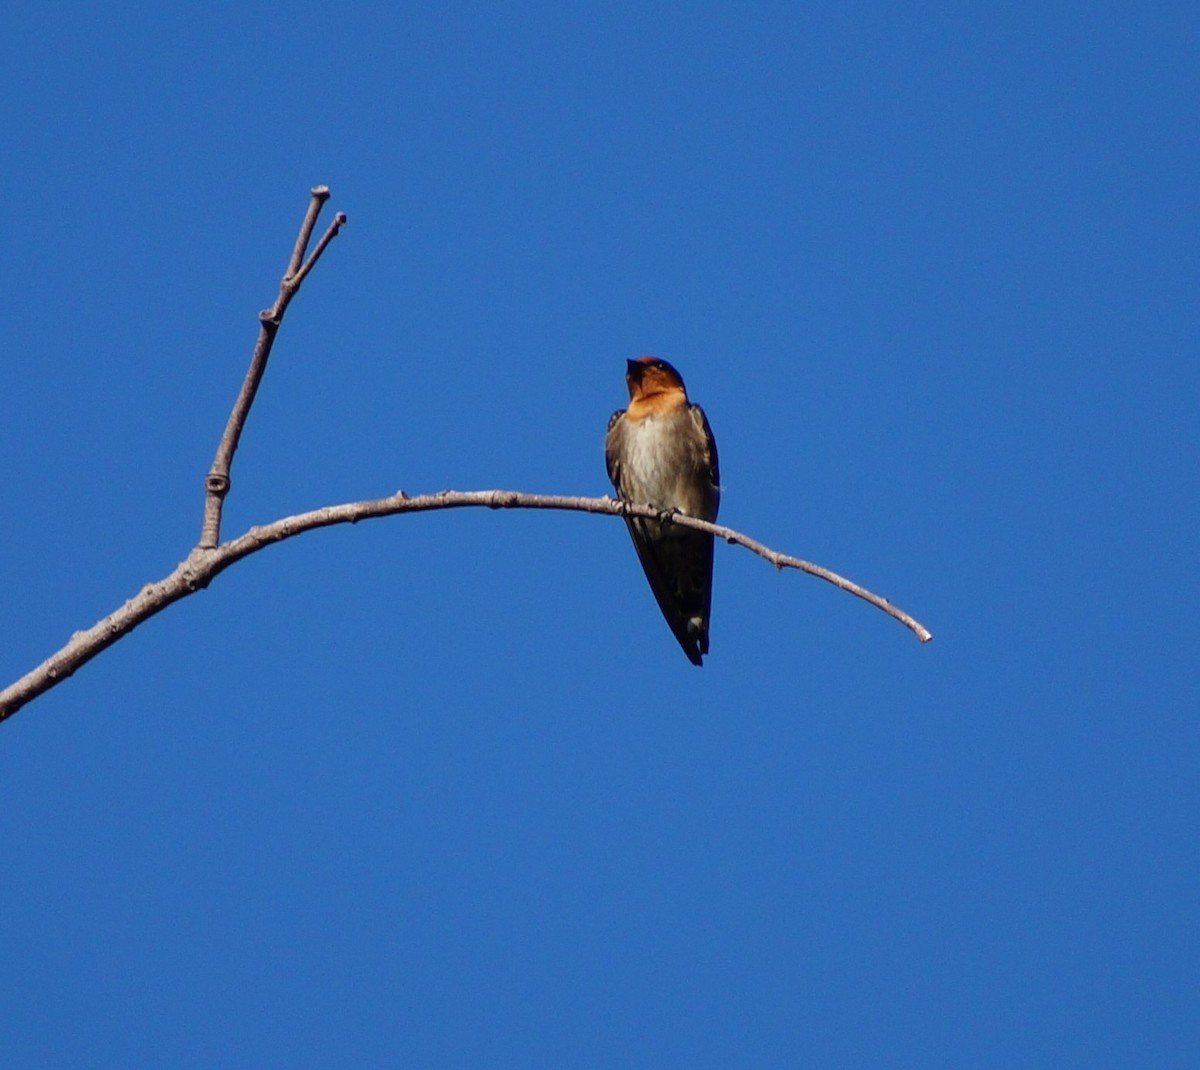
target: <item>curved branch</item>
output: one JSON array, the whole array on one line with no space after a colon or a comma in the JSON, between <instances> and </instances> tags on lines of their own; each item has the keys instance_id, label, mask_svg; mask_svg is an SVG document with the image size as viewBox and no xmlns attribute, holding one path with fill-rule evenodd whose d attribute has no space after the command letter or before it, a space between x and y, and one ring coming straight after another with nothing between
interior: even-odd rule
<instances>
[{"instance_id":1,"label":"curved branch","mask_svg":"<svg viewBox=\"0 0 1200 1070\"><path fill-rule=\"evenodd\" d=\"M328 506L256 526L240 536L212 548L197 546L167 577L143 587L139 593L90 628L73 634L68 644L0 693L0 721L10 716L28 702L48 690L146 620L173 603L207 586L219 573L244 558L272 544L318 528L407 513L466 507L485 507L495 509L546 509L649 518L700 530L748 549L780 568L793 568L820 578L867 601L911 629L923 644L933 635L915 619L880 596L821 566L772 550L756 540L733 529L678 513L663 513L651 507L615 499L536 494L512 490L446 491L409 498L402 490L389 497Z\"/></svg>"}]
</instances>

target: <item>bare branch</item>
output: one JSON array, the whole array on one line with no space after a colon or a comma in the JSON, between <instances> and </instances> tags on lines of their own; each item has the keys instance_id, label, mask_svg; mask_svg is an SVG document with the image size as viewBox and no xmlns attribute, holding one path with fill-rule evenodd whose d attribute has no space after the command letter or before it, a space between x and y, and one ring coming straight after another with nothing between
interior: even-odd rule
<instances>
[{"instance_id":1,"label":"bare branch","mask_svg":"<svg viewBox=\"0 0 1200 1070\"><path fill-rule=\"evenodd\" d=\"M676 512L663 513L649 506L614 499L534 494L511 490L447 491L410 498L402 490L388 497L325 507L252 528L243 535L220 544L221 515L233 458L286 308L305 278L346 221L345 213L338 213L306 260L305 256L320 210L330 194L326 186L312 188L311 198L274 305L259 314L260 329L251 362L205 481L206 497L200 541L184 560L164 579L144 586L132 599L88 629L75 633L64 647L0 693L0 721L8 718L25 704L56 685L144 621L179 600L203 588L228 567L267 546L317 528L406 513L465 507L568 510L624 517L635 516L696 529L751 550L780 568L788 567L817 576L873 604L914 632L922 643L933 637L924 626L883 598L825 568L776 551L735 530Z\"/></svg>"},{"instance_id":2,"label":"bare branch","mask_svg":"<svg viewBox=\"0 0 1200 1070\"><path fill-rule=\"evenodd\" d=\"M312 189L310 202L273 306L259 313L260 329L249 367L217 448L211 468L205 479L205 500L199 547L214 549L219 541L223 502L230 488L230 471L239 440L266 366L277 333L288 305L324 250L346 221L345 213L338 213L306 262L304 256L322 206L331 194L327 186L317 186Z\"/></svg>"},{"instance_id":3,"label":"bare branch","mask_svg":"<svg viewBox=\"0 0 1200 1070\"><path fill-rule=\"evenodd\" d=\"M912 630L921 642L928 642L933 636L923 625L885 599L823 567L778 552L733 529L674 512L665 514L651 507L615 499L536 494L512 490L444 491L410 498L401 491L389 497L328 506L258 526L214 548L197 547L166 578L147 585L121 607L86 630L75 633L63 648L0 693L0 720L5 719L34 698L53 687L142 622L177 601L207 586L217 575L236 562L268 546L318 528L408 513L467 507L485 507L495 509L547 509L648 518L708 532L721 539L745 547L780 568L792 568L816 576L871 603Z\"/></svg>"}]
</instances>

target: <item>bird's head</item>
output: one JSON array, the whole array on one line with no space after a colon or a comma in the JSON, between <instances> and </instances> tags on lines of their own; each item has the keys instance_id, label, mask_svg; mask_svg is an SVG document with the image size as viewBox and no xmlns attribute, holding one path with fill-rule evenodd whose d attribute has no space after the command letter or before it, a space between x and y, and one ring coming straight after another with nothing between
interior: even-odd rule
<instances>
[{"instance_id":1,"label":"bird's head","mask_svg":"<svg viewBox=\"0 0 1200 1070\"><path fill-rule=\"evenodd\" d=\"M653 356L642 356L627 362L626 380L631 402L639 401L659 395L678 393L686 397L686 391L681 375L669 362Z\"/></svg>"}]
</instances>

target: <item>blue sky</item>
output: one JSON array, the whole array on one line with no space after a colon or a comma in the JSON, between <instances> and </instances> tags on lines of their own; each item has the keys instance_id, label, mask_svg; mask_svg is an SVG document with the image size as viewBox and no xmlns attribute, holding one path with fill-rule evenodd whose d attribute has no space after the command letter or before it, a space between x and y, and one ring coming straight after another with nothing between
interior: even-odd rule
<instances>
[{"instance_id":1,"label":"blue sky","mask_svg":"<svg viewBox=\"0 0 1200 1070\"><path fill-rule=\"evenodd\" d=\"M199 531L203 478L313 185L326 182L349 222L289 312L235 464L225 533L330 502L452 487L605 494L604 422L624 401L624 359L653 352L679 366L721 446L724 522L885 593L935 631L928 647L866 604L728 546L717 546L711 654L702 671L688 665L660 617L619 520L579 515L461 511L369 522L272 546L160 615L0 727L0 973L10 994L0 1044L22 1066L1188 1066L1200 1044L1196 524L1200 15L1187 4L837 5L172 5L169 10L62 3L8 11L0 41L6 223L0 294L7 519L0 532L6 683L185 557Z\"/></svg>"}]
</instances>

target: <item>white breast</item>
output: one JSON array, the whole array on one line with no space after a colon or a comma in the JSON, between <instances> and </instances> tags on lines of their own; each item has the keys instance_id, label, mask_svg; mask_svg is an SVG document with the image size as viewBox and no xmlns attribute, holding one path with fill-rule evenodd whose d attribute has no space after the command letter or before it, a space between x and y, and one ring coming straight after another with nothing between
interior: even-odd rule
<instances>
[{"instance_id":1,"label":"white breast","mask_svg":"<svg viewBox=\"0 0 1200 1070\"><path fill-rule=\"evenodd\" d=\"M660 509L675 508L694 516L705 518L716 510L710 502L712 495L704 465L705 444L699 440L698 429L690 414L682 409L668 414L648 416L641 420L627 422L625 429L625 449L622 465L622 493L630 499L644 501Z\"/></svg>"}]
</instances>

